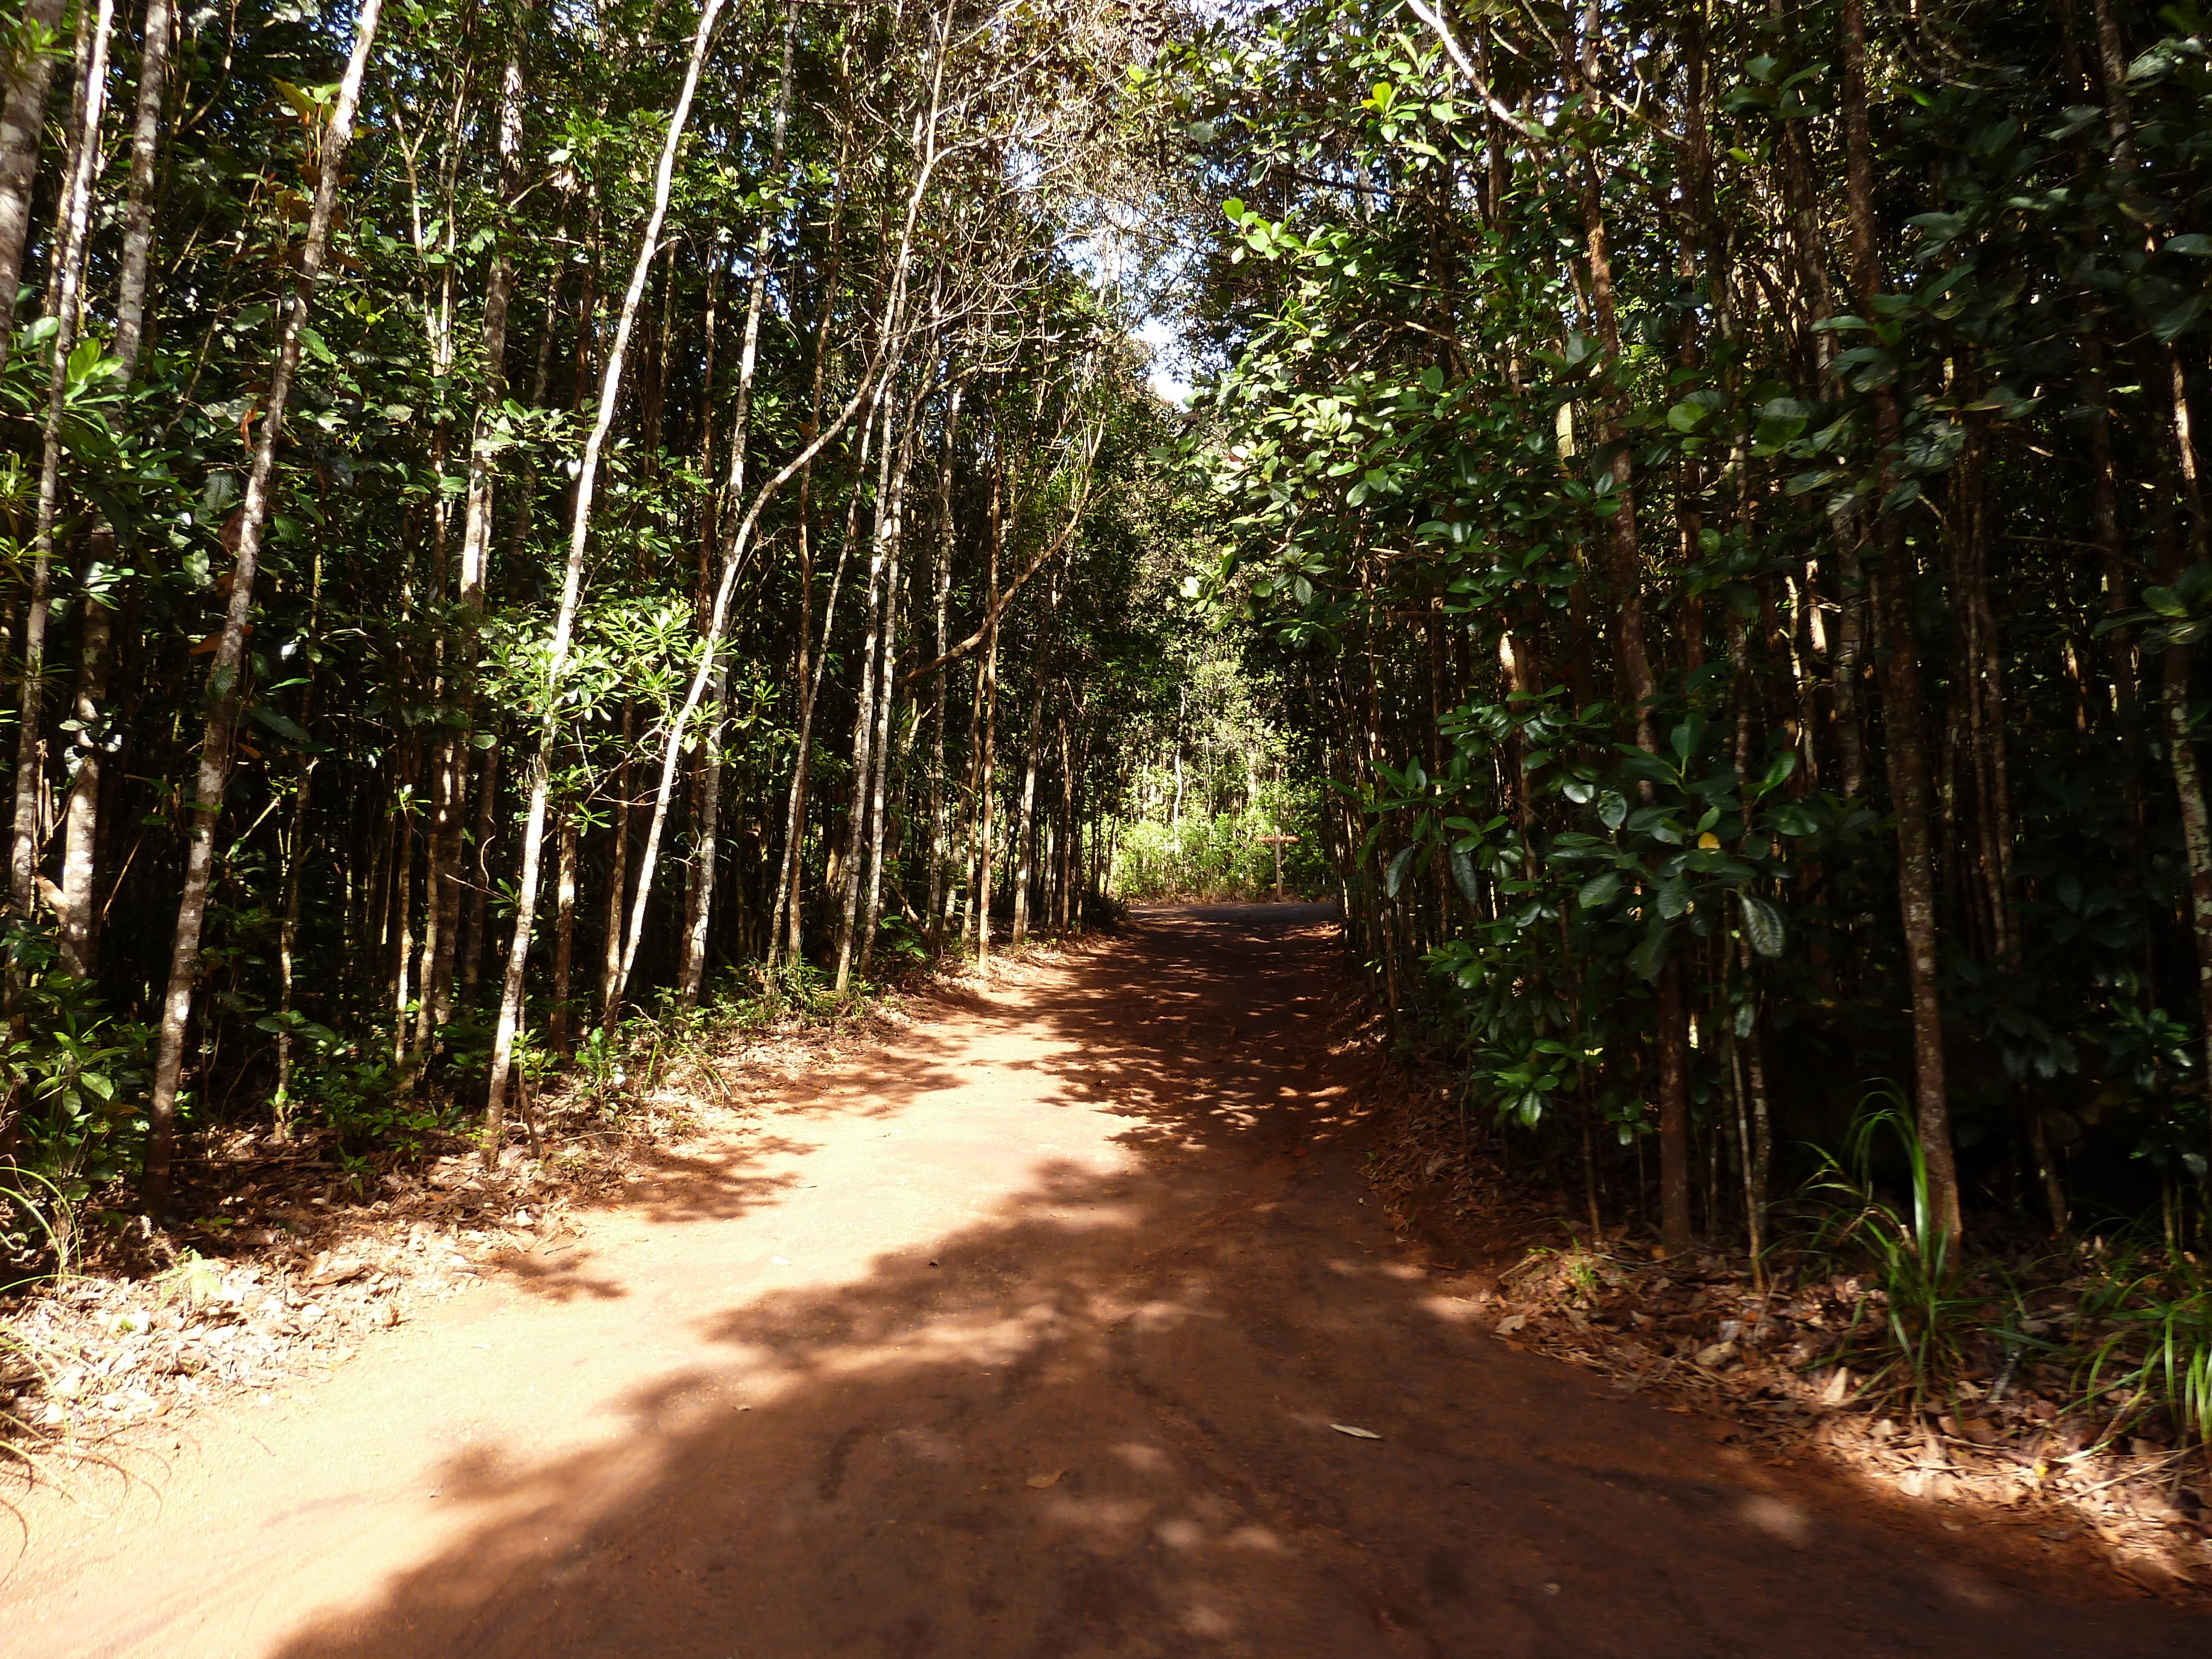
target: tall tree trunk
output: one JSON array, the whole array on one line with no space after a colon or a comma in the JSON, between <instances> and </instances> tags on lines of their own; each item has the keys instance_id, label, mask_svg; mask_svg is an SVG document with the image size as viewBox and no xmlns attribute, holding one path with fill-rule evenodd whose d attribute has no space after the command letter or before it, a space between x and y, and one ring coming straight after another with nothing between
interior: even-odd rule
<instances>
[{"instance_id":1,"label":"tall tree trunk","mask_svg":"<svg viewBox=\"0 0 2212 1659\"><path fill-rule=\"evenodd\" d=\"M611 820L613 834L606 889L600 985L600 1023L604 1035L611 1042L615 1033L622 991L623 924L629 882L632 808L630 784L631 755L636 741L635 700L624 700L620 732L620 756L613 770Z\"/></svg>"},{"instance_id":2,"label":"tall tree trunk","mask_svg":"<svg viewBox=\"0 0 2212 1659\"><path fill-rule=\"evenodd\" d=\"M1657 689L1650 659L1632 465L1618 398L1608 398L1602 409L1603 436L1612 453L1608 536L1621 699L1632 716L1638 747L1656 755L1658 746L1650 707ZM1661 1085L1659 1100L1662 1244L1671 1255L1686 1253L1693 1243L1689 1202L1691 1182L1686 1014L1679 966L1670 959L1660 972L1656 1002ZM1601 183L1595 149L1585 144L1580 172L1586 251L1590 273L1591 311L1601 348L1617 363L1621 349L1609 238L1602 207ZM1598 0L1586 0L1582 25L1578 70L1586 100L1584 119L1595 119L1601 107L1600 71L1601 14Z\"/></svg>"},{"instance_id":3,"label":"tall tree trunk","mask_svg":"<svg viewBox=\"0 0 2212 1659\"><path fill-rule=\"evenodd\" d=\"M308 224L299 253L298 276L284 298L275 360L241 510L224 623L209 677L210 697L187 842L184 885L163 1000L149 1115L149 1129L142 1196L149 1212L159 1216L167 1208L174 1144L175 1115L211 873L215 830L221 816L240 699L244 641L251 610L261 542L269 514L276 447L301 349L301 336L321 268L342 173L379 18L380 0L362 0L350 55L321 145L317 182Z\"/></svg>"},{"instance_id":4,"label":"tall tree trunk","mask_svg":"<svg viewBox=\"0 0 2212 1659\"><path fill-rule=\"evenodd\" d=\"M574 1055L575 1024L572 983L578 889L580 833L574 807L564 805L556 833L556 931L549 1022L550 1039L555 1053L564 1060Z\"/></svg>"},{"instance_id":5,"label":"tall tree trunk","mask_svg":"<svg viewBox=\"0 0 2212 1659\"><path fill-rule=\"evenodd\" d=\"M943 430L938 488L936 553L933 576L933 655L941 660L933 677L930 711L930 748L927 809L930 834L930 866L926 912L932 948L941 946L947 843L945 793L945 719L949 669L941 663L947 652L953 540L952 490L959 416L965 390L964 383L955 383L950 396Z\"/></svg>"},{"instance_id":6,"label":"tall tree trunk","mask_svg":"<svg viewBox=\"0 0 2212 1659\"><path fill-rule=\"evenodd\" d=\"M91 976L97 964L95 901L103 767L111 741L103 714L112 659L112 612L99 582L88 580L83 586L80 672L76 689L71 769L64 812L65 837L61 884L56 904L60 954L64 969L79 980Z\"/></svg>"},{"instance_id":7,"label":"tall tree trunk","mask_svg":"<svg viewBox=\"0 0 2212 1659\"><path fill-rule=\"evenodd\" d=\"M100 129L105 110L107 56L112 35L113 0L97 0L77 99L80 122L72 141L73 166L64 181L57 225L54 291L50 296L57 327L49 346L49 369L33 562L25 620L11 857L11 902L16 915L28 918L40 893L40 810L45 793L44 675L46 636L51 610L51 584L61 487L62 428L69 385L68 364L76 341L88 250L92 198L101 159Z\"/></svg>"},{"instance_id":8,"label":"tall tree trunk","mask_svg":"<svg viewBox=\"0 0 2212 1659\"><path fill-rule=\"evenodd\" d=\"M1927 1167L1932 1225L1954 1241L1962 1232L1961 1202L1948 1112L1938 975L1938 946L1929 817L1929 787L1911 610L1912 556L1896 518L1883 508L1895 479L1892 458L1899 438L1895 398L1886 386L1874 392L1878 498L1873 507L1875 537L1883 562L1876 584L1888 652L1881 668L1886 760L1897 825L1899 899L1911 997L1918 1132ZM1843 109L1847 154L1846 179L1854 273L1863 316L1875 317L1881 283L1873 195L1873 166L1865 74L1865 28L1863 0L1841 0Z\"/></svg>"},{"instance_id":9,"label":"tall tree trunk","mask_svg":"<svg viewBox=\"0 0 2212 1659\"><path fill-rule=\"evenodd\" d=\"M988 955L988 920L978 903L988 899L991 781L986 735L995 696L995 665L998 634L996 612L986 609L984 654L978 663L972 690L969 737L968 819L962 891L969 904L963 931L963 943L975 945L981 962ZM994 590L1005 538L1004 507L1006 459L1001 444L994 461L986 512L986 596Z\"/></svg>"},{"instance_id":10,"label":"tall tree trunk","mask_svg":"<svg viewBox=\"0 0 2212 1659\"><path fill-rule=\"evenodd\" d=\"M659 850L688 723L706 693L718 656L737 575L764 510L781 487L806 467L872 399L879 384L888 392L896 380L904 343L902 331L919 215L938 163L943 69L951 20L948 13L935 30L930 101L927 115L917 125L924 155L908 192L903 222L891 255L887 290L870 358L856 390L829 428L814 434L793 459L758 488L750 510L726 533L722 574L698 662L684 701L670 725L661 775L638 882L623 972L625 984L634 958L657 865ZM732 494L733 506L742 483L742 471L735 471ZM779 95L780 107L787 107L788 76ZM743 455L733 442L733 468L742 469ZM787 28L795 28L795 3Z\"/></svg>"},{"instance_id":11,"label":"tall tree trunk","mask_svg":"<svg viewBox=\"0 0 2212 1659\"><path fill-rule=\"evenodd\" d=\"M147 0L137 82L128 192L125 210L122 257L118 283L117 326L113 351L123 365L121 378L127 383L136 376L148 335L147 291L154 234L155 173L168 58L175 23L171 0Z\"/></svg>"},{"instance_id":12,"label":"tall tree trunk","mask_svg":"<svg viewBox=\"0 0 2212 1659\"><path fill-rule=\"evenodd\" d=\"M805 844L814 717L834 633L838 603L856 533L859 493L856 488L848 498L844 532L824 603L820 641L811 674L800 676L799 722L793 775L787 799L783 871L779 882L779 902L770 925L772 935L780 938L782 957L796 964L804 959L804 909ZM854 477L865 474L876 428L873 410L864 418Z\"/></svg>"},{"instance_id":13,"label":"tall tree trunk","mask_svg":"<svg viewBox=\"0 0 2212 1659\"><path fill-rule=\"evenodd\" d=\"M539 891L552 754L559 741L559 702L582 592L583 567L601 454L620 403L623 367L641 295L657 253L670 199L675 161L724 0L704 0L681 88L671 115L655 174L653 203L601 374L597 412L580 459L561 599L548 658L538 748L532 757L517 895L515 929L508 953L487 1084L484 1154L487 1164L495 1164L504 1136L506 1098L522 1015L524 981Z\"/></svg>"},{"instance_id":14,"label":"tall tree trunk","mask_svg":"<svg viewBox=\"0 0 2212 1659\"><path fill-rule=\"evenodd\" d=\"M860 893L860 878L868 822L875 724L875 706L886 605L884 580L896 521L890 499L893 471L901 453L908 449L917 416L909 412L908 433L891 441L898 429L895 382L886 385L884 401L885 441L878 456L874 521L864 607L865 631L853 736L852 796L839 882L834 988L841 997L848 988L854 955Z\"/></svg>"},{"instance_id":15,"label":"tall tree trunk","mask_svg":"<svg viewBox=\"0 0 2212 1659\"><path fill-rule=\"evenodd\" d=\"M1018 947L1026 942L1030 917L1030 890L1032 880L1032 841L1042 740L1045 688L1045 653L1060 596L1058 582L1052 586L1048 605L1037 620L1031 662L1031 698L1024 748L1024 779L1013 842L1017 864L1014 878L1014 905L1009 944Z\"/></svg>"},{"instance_id":16,"label":"tall tree trunk","mask_svg":"<svg viewBox=\"0 0 2212 1659\"><path fill-rule=\"evenodd\" d=\"M29 239L36 177L44 134L45 112L58 55L53 49L65 9L65 0L24 0L13 37L14 51L3 100L0 100L0 369L4 369L10 353L24 258Z\"/></svg>"},{"instance_id":17,"label":"tall tree trunk","mask_svg":"<svg viewBox=\"0 0 2212 1659\"><path fill-rule=\"evenodd\" d=\"M520 0L501 76L497 131L499 216L494 254L487 276L481 331L484 382L470 436L461 550L456 592L459 625L447 668L446 696L458 716L440 743L433 793L435 805L428 848L423 981L415 1048L418 1065L433 1055L436 1032L453 1018L455 959L464 915L462 865L465 839L465 805L477 701L477 660L486 603L485 586L494 519L497 420L508 393L506 363L508 319L514 282L514 238L507 222L527 186L521 159L524 82L521 55L536 0Z\"/></svg>"},{"instance_id":18,"label":"tall tree trunk","mask_svg":"<svg viewBox=\"0 0 2212 1659\"><path fill-rule=\"evenodd\" d=\"M892 714L899 692L896 670L907 484L921 427L918 405L891 478L884 627L879 649L869 819L869 878L859 945L859 963L863 974L870 969L880 915L884 865L892 849L886 802L886 782L890 757Z\"/></svg>"},{"instance_id":19,"label":"tall tree trunk","mask_svg":"<svg viewBox=\"0 0 2212 1659\"><path fill-rule=\"evenodd\" d=\"M981 726L976 769L977 780L974 859L975 866L975 943L979 966L988 966L991 945L994 861L993 835L996 794L998 657L1000 631L996 617L990 622L979 681Z\"/></svg>"},{"instance_id":20,"label":"tall tree trunk","mask_svg":"<svg viewBox=\"0 0 2212 1659\"><path fill-rule=\"evenodd\" d=\"M696 1007L703 981L717 866L721 747L727 676L726 662L719 653L712 653L710 716L698 757L700 811L694 839L692 879L689 886L678 988L681 1006ZM746 482L751 398L757 365L759 326L764 304L771 250L771 216L764 207L754 240L751 281L741 341L732 434L732 454L726 494L730 512L739 510ZM786 156L797 30L798 0L790 0L786 9L781 65L774 118L769 177L780 177Z\"/></svg>"},{"instance_id":21,"label":"tall tree trunk","mask_svg":"<svg viewBox=\"0 0 2212 1659\"><path fill-rule=\"evenodd\" d=\"M496 742L483 749L472 839L475 849L465 933L462 946L460 975L464 1005L474 1008L487 938L489 891L492 883L491 856L496 838L498 784L501 750Z\"/></svg>"}]
</instances>

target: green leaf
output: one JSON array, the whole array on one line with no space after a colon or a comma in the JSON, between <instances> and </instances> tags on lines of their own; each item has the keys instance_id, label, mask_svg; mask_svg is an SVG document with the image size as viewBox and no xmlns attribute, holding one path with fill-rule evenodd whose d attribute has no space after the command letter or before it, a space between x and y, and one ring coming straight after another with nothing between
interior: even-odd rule
<instances>
[{"instance_id":1,"label":"green leaf","mask_svg":"<svg viewBox=\"0 0 2212 1659\"><path fill-rule=\"evenodd\" d=\"M1600 908L1611 902L1620 890L1622 884L1621 877L1617 872L1607 871L1583 884L1578 890L1577 900L1581 907L1587 909Z\"/></svg>"},{"instance_id":2,"label":"green leaf","mask_svg":"<svg viewBox=\"0 0 2212 1659\"><path fill-rule=\"evenodd\" d=\"M1776 808L1770 816L1770 821L1778 833L1792 837L1807 837L1818 834L1821 827L1819 817L1802 803L1786 802Z\"/></svg>"},{"instance_id":3,"label":"green leaf","mask_svg":"<svg viewBox=\"0 0 2212 1659\"><path fill-rule=\"evenodd\" d=\"M257 703L248 710L252 719L281 738L293 743L305 744L310 741L309 733L289 717Z\"/></svg>"},{"instance_id":4,"label":"green leaf","mask_svg":"<svg viewBox=\"0 0 2212 1659\"><path fill-rule=\"evenodd\" d=\"M2197 257L2212 257L2212 236L2198 234L2186 234L2171 238L2165 246L2166 252Z\"/></svg>"},{"instance_id":5,"label":"green leaf","mask_svg":"<svg viewBox=\"0 0 2212 1659\"><path fill-rule=\"evenodd\" d=\"M1395 855L1388 867L1386 877L1386 895L1393 900L1399 895L1417 849L1416 846L1409 845Z\"/></svg>"},{"instance_id":6,"label":"green leaf","mask_svg":"<svg viewBox=\"0 0 2212 1659\"><path fill-rule=\"evenodd\" d=\"M1455 884L1469 904L1480 902L1480 894L1477 873L1473 860L1467 852L1455 848L1449 855L1449 867Z\"/></svg>"},{"instance_id":7,"label":"green leaf","mask_svg":"<svg viewBox=\"0 0 2212 1659\"><path fill-rule=\"evenodd\" d=\"M1755 951L1761 956L1771 958L1782 955L1785 937L1784 925L1779 912L1767 902L1747 892L1740 892L1738 897L1741 907L1746 936Z\"/></svg>"},{"instance_id":8,"label":"green leaf","mask_svg":"<svg viewBox=\"0 0 2212 1659\"><path fill-rule=\"evenodd\" d=\"M1618 830L1627 817L1629 810L1625 798L1618 792L1607 790L1600 793L1596 798L1599 817L1608 830Z\"/></svg>"},{"instance_id":9,"label":"green leaf","mask_svg":"<svg viewBox=\"0 0 2212 1659\"><path fill-rule=\"evenodd\" d=\"M2204 312L2208 302L2206 295L2200 293L2172 307L2153 322L2153 331L2160 341L2170 343L2189 330Z\"/></svg>"}]
</instances>

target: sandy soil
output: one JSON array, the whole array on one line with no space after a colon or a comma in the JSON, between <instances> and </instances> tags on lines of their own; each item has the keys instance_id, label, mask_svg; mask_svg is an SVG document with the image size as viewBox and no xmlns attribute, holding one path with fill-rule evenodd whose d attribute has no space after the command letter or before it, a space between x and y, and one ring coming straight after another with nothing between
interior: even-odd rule
<instances>
[{"instance_id":1,"label":"sandy soil","mask_svg":"<svg viewBox=\"0 0 2212 1659\"><path fill-rule=\"evenodd\" d=\"M2160 1655L2203 1652L2205 1624L2143 1600L2075 1600L2063 1577L2022 1571L1962 1509L1885 1510L1715 1443L1707 1425L1491 1338L1450 1276L1395 1240L1360 1180L1356 1063L1330 1059L1323 1038L1339 958L1318 908L1255 906L1146 913L1121 938L945 1004L891 1049L823 1068L750 1120L725 1120L648 1190L586 1221L580 1238L376 1339L329 1381L206 1413L164 1457L32 1496L0 1595L0 1654L389 1659L580 1654L809 1659L816 1656L1483 1655Z\"/></svg>"}]
</instances>

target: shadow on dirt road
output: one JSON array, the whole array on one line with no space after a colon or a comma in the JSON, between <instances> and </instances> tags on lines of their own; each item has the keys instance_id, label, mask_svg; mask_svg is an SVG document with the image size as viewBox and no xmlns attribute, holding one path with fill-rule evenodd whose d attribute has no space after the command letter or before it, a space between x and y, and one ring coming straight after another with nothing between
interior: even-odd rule
<instances>
[{"instance_id":1,"label":"shadow on dirt road","mask_svg":"<svg viewBox=\"0 0 2212 1659\"><path fill-rule=\"evenodd\" d=\"M446 1547L306 1627L279 1650L295 1659L475 1659L557 1654L805 1659L851 1656L1429 1655L2144 1655L2201 1651L2203 1624L2142 1603L2057 1601L1978 1549L1970 1514L1882 1514L1724 1455L1696 1424L1486 1338L1366 1206L1346 1135L1360 1078L1328 1058L1323 1035L1340 961L1325 912L1261 906L1145 914L1125 934L920 1028L910 1043L846 1071L819 1110L886 1113L964 1076L979 1030L1034 1029L1053 1052L1002 1069L1041 1145L1089 1131L1134 1153L1107 1173L1084 1158L1040 1155L1026 1189L918 1250L882 1254L857 1282L700 1301L689 1316L730 1361L676 1369L625 1398L626 1431L550 1459L494 1437L449 1461L442 1489L471 1518ZM666 1170L658 1201L673 1214L763 1200L743 1158L726 1168ZM806 1114L776 1117L787 1149L807 1140Z\"/></svg>"}]
</instances>

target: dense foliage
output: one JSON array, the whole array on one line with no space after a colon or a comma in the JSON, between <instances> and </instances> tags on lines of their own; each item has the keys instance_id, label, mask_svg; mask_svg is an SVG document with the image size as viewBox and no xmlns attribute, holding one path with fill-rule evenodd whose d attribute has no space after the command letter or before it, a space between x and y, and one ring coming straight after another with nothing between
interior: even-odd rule
<instances>
[{"instance_id":1,"label":"dense foliage","mask_svg":"<svg viewBox=\"0 0 2212 1659\"><path fill-rule=\"evenodd\" d=\"M1175 431L1130 337L1143 262L1118 229L1140 218L1158 137L1128 75L1153 48L1124 7L972 0L835 8L780 0L579 6L526 0L249 0L229 8L27 0L5 33L0 214L0 314L9 647L19 696L1 1156L26 1194L72 1199L143 1165L138 1209L189 1203L191 1151L217 1125L335 1128L354 1146L481 1124L496 1151L508 1104L637 1007L692 1007L727 988L852 991L933 950L1079 920L1125 775L1121 734L1163 695L1164 592L1184 528L1157 453Z\"/></svg>"},{"instance_id":2,"label":"dense foliage","mask_svg":"<svg viewBox=\"0 0 2212 1659\"><path fill-rule=\"evenodd\" d=\"M2106 0L1748 5L1307 0L1233 14L1165 65L1198 193L1217 204L1188 321L1218 363L1192 447L1231 531L1212 591L1255 629L1255 670L1284 688L1298 769L1333 786L1325 827L1352 933L1403 1030L1447 1032L1477 1104L1528 1130L1596 1210L1650 1213L1676 1251L1698 1231L1752 1237L1808 1141L1835 1149L1879 1079L1910 1101L1934 1234L2002 1218L2064 1234L2079 1211L2163 1217L2169 1241L2204 1233L2212 854L2200 768L2212 586L2202 476L2212 168L2212 70L2198 9Z\"/></svg>"}]
</instances>

